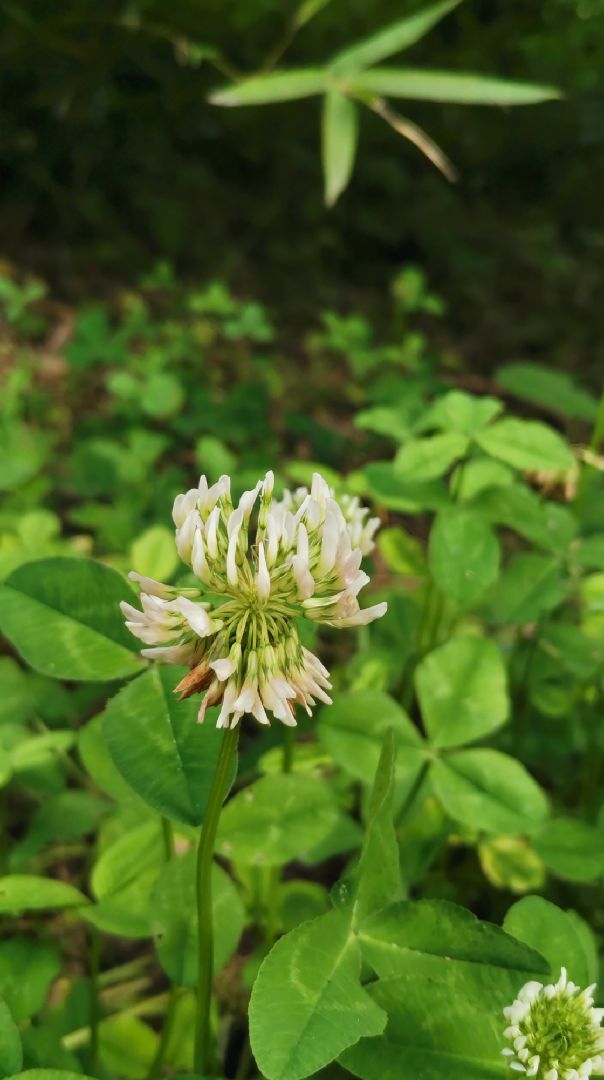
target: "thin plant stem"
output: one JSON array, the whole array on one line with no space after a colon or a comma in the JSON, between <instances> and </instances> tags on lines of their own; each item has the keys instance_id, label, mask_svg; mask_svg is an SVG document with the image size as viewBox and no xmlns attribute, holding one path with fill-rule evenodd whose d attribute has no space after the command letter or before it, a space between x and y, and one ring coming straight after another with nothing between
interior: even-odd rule
<instances>
[{"instance_id":1,"label":"thin plant stem","mask_svg":"<svg viewBox=\"0 0 604 1080\"><path fill-rule=\"evenodd\" d=\"M225 730L199 841L197 860L197 901L198 957L197 1004L195 1039L195 1073L204 1076L209 1072L211 1063L210 1040L210 1015L213 967L212 887L211 880L216 833L223 803L227 793L230 773L239 735L239 727Z\"/></svg>"},{"instance_id":2,"label":"thin plant stem","mask_svg":"<svg viewBox=\"0 0 604 1080\"><path fill-rule=\"evenodd\" d=\"M161 1074L166 1053L172 1032L178 995L178 988L172 983L168 992L166 1008L163 1025L157 1049L148 1074L148 1080L156 1080Z\"/></svg>"},{"instance_id":3,"label":"thin plant stem","mask_svg":"<svg viewBox=\"0 0 604 1080\"><path fill-rule=\"evenodd\" d=\"M89 1070L92 1075L96 1073L97 1068L99 1045L100 1001L99 991L100 949L100 936L96 927L92 926L90 930L89 961L90 985L90 1033L88 1059L89 1063Z\"/></svg>"},{"instance_id":4,"label":"thin plant stem","mask_svg":"<svg viewBox=\"0 0 604 1080\"><path fill-rule=\"evenodd\" d=\"M589 449L592 454L598 454L604 442L604 391L603 389L599 402L589 444ZM580 473L577 494L575 504L576 515L580 519L582 515L583 506L588 484L589 471L591 467L587 461L583 461L580 467Z\"/></svg>"},{"instance_id":5,"label":"thin plant stem","mask_svg":"<svg viewBox=\"0 0 604 1080\"><path fill-rule=\"evenodd\" d=\"M253 1060L249 1037L246 1036L245 1041L242 1047L237 1068L235 1075L235 1080L246 1080Z\"/></svg>"},{"instance_id":6,"label":"thin plant stem","mask_svg":"<svg viewBox=\"0 0 604 1080\"><path fill-rule=\"evenodd\" d=\"M422 765L420 770L407 795L398 816L397 825L399 828L405 824L424 782L429 770L431 762L426 760Z\"/></svg>"},{"instance_id":7,"label":"thin plant stem","mask_svg":"<svg viewBox=\"0 0 604 1080\"><path fill-rule=\"evenodd\" d=\"M148 1073L148 1080L156 1080L161 1074L172 1031L178 994L178 988L172 983L169 988L166 1009L160 1037L157 1048ZM173 823L168 818L161 816L161 822L164 847L165 861L169 862L173 859L175 854Z\"/></svg>"},{"instance_id":8,"label":"thin plant stem","mask_svg":"<svg viewBox=\"0 0 604 1080\"><path fill-rule=\"evenodd\" d=\"M291 772L293 767L294 752L295 746L295 737L293 728L287 726L284 730L282 767L282 772L286 774Z\"/></svg>"}]
</instances>

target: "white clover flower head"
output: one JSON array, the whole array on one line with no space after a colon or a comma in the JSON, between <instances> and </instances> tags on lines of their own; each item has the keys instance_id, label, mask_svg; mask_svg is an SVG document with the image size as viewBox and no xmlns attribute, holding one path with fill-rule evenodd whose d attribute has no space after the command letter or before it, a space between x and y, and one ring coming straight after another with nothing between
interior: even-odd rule
<instances>
[{"instance_id":1,"label":"white clover flower head","mask_svg":"<svg viewBox=\"0 0 604 1080\"><path fill-rule=\"evenodd\" d=\"M509 1025L503 1033L512 1045L502 1051L513 1071L540 1080L586 1080L593 1075L604 1075L604 1032L601 1026L604 1010L593 1007L594 984L583 991L567 978L567 971L563 968L558 982L546 986L532 981L523 986L513 1004L503 1010Z\"/></svg>"},{"instance_id":2,"label":"white clover flower head","mask_svg":"<svg viewBox=\"0 0 604 1080\"><path fill-rule=\"evenodd\" d=\"M285 493L281 500L273 499L274 478L271 471L251 490L243 493L236 508L232 503L229 477L223 476L211 487L202 475L198 487L176 497L173 510L177 552L199 580L199 589L179 589L133 573L129 576L140 585L142 611L127 603L121 604L128 628L145 643L144 656L164 662L187 665L191 670L176 689L183 696L204 692L198 719L202 721L209 706L221 705L218 727L235 727L243 714L250 713L262 724L270 723L269 714L289 726L296 725L294 704L301 704L309 715L317 700L329 703L329 673L316 656L302 645L296 623L298 617L342 628L369 623L386 613L386 602L361 610L357 597L369 578L360 568L363 555L371 550L378 519L365 520L368 512L356 498L338 501L319 473L314 474L311 488Z\"/></svg>"}]
</instances>

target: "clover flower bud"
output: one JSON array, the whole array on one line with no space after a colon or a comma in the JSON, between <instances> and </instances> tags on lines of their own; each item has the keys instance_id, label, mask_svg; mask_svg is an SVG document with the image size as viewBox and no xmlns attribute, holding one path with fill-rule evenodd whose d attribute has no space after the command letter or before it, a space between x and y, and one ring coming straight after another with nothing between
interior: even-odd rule
<instances>
[{"instance_id":1,"label":"clover flower bud","mask_svg":"<svg viewBox=\"0 0 604 1080\"><path fill-rule=\"evenodd\" d=\"M533 980L523 986L513 1004L503 1010L508 1023L503 1035L512 1044L502 1051L512 1071L542 1080L588 1080L593 1075L604 1073L604 1032L601 1026L604 1010L593 1008L593 995L595 984L582 991L568 979L566 971L563 967L557 983L544 985Z\"/></svg>"}]
</instances>

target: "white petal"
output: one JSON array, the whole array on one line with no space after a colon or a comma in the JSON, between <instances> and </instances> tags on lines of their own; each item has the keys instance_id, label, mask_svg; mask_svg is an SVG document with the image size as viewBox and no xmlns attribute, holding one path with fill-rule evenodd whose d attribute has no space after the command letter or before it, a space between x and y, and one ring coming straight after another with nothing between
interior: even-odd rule
<instances>
[{"instance_id":1,"label":"white petal","mask_svg":"<svg viewBox=\"0 0 604 1080\"><path fill-rule=\"evenodd\" d=\"M215 671L217 678L221 681L225 681L233 674L236 669L234 662L229 657L211 661L209 666Z\"/></svg>"},{"instance_id":2,"label":"white petal","mask_svg":"<svg viewBox=\"0 0 604 1080\"><path fill-rule=\"evenodd\" d=\"M165 599L167 599L174 594L174 588L165 584L158 582L151 578L139 574L134 571L129 571L128 578L138 584L143 592Z\"/></svg>"},{"instance_id":3,"label":"white petal","mask_svg":"<svg viewBox=\"0 0 604 1080\"><path fill-rule=\"evenodd\" d=\"M383 617L388 608L387 602L382 602L366 609L362 609L356 614L347 618L328 620L330 624L335 627L342 628L353 626L366 625L379 618Z\"/></svg>"},{"instance_id":4,"label":"white petal","mask_svg":"<svg viewBox=\"0 0 604 1080\"><path fill-rule=\"evenodd\" d=\"M215 624L204 607L189 600L181 596L175 603L175 607L183 616L186 622L198 636L204 637L213 632L215 628Z\"/></svg>"},{"instance_id":5,"label":"white petal","mask_svg":"<svg viewBox=\"0 0 604 1080\"><path fill-rule=\"evenodd\" d=\"M198 528L195 533L192 549L191 558L191 562L193 573L208 586L211 581L211 573L207 562L202 534L200 529Z\"/></svg>"},{"instance_id":6,"label":"white petal","mask_svg":"<svg viewBox=\"0 0 604 1080\"><path fill-rule=\"evenodd\" d=\"M258 569L256 578L258 595L265 599L270 596L271 586L271 580L266 561L264 545L261 541L258 546Z\"/></svg>"}]
</instances>

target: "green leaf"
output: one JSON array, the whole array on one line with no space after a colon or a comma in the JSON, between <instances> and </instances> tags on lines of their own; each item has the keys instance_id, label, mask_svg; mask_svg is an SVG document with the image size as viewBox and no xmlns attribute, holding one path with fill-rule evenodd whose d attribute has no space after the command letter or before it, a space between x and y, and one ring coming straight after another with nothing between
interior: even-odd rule
<instances>
[{"instance_id":1,"label":"green leaf","mask_svg":"<svg viewBox=\"0 0 604 1080\"><path fill-rule=\"evenodd\" d=\"M514 482L514 474L508 467L499 462L486 459L475 459L460 466L453 481L456 488L459 501L470 501L483 492L494 488L498 489L495 496L500 494L502 488L506 488Z\"/></svg>"},{"instance_id":2,"label":"green leaf","mask_svg":"<svg viewBox=\"0 0 604 1080\"><path fill-rule=\"evenodd\" d=\"M202 822L221 745L223 733L214 727L210 714L203 726L196 723L198 704L194 697L178 702L172 690L186 672L176 667L156 666L125 686L109 703L103 715L103 732L115 765L128 783L153 809L175 821L196 826Z\"/></svg>"},{"instance_id":3,"label":"green leaf","mask_svg":"<svg viewBox=\"0 0 604 1080\"><path fill-rule=\"evenodd\" d=\"M39 1068L24 1071L13 1076L10 1080L96 1080L90 1076L63 1070Z\"/></svg>"},{"instance_id":4,"label":"green leaf","mask_svg":"<svg viewBox=\"0 0 604 1080\"><path fill-rule=\"evenodd\" d=\"M224 808L219 823L216 852L242 865L282 865L303 854L323 840L332 830L337 814L337 806L326 783L320 780L298 774L278 774L263 777L237 794Z\"/></svg>"},{"instance_id":5,"label":"green leaf","mask_svg":"<svg viewBox=\"0 0 604 1080\"><path fill-rule=\"evenodd\" d=\"M426 568L426 564L422 544L398 525L380 529L377 542L380 553L388 568L399 574L413 576L424 576Z\"/></svg>"},{"instance_id":6,"label":"green leaf","mask_svg":"<svg viewBox=\"0 0 604 1080\"><path fill-rule=\"evenodd\" d=\"M119 608L120 600L132 600L133 594L129 586L119 574L110 568L86 559L72 559L59 557L30 562L16 569L0 588L0 628L28 663L43 674L71 680L106 681L130 677L141 670L141 662L132 652L138 647L125 627Z\"/></svg>"},{"instance_id":7,"label":"green leaf","mask_svg":"<svg viewBox=\"0 0 604 1080\"><path fill-rule=\"evenodd\" d=\"M477 849L482 869L489 881L498 888L508 890L516 894L520 894L542 889L546 879L545 865L525 838L517 836L504 836L485 836L480 842Z\"/></svg>"},{"instance_id":8,"label":"green leaf","mask_svg":"<svg viewBox=\"0 0 604 1080\"><path fill-rule=\"evenodd\" d=\"M499 542L492 529L477 512L461 507L450 507L439 512L431 531L429 549L429 563L435 581L444 594L464 608L470 607L478 601L496 580L499 572L500 552Z\"/></svg>"},{"instance_id":9,"label":"green leaf","mask_svg":"<svg viewBox=\"0 0 604 1080\"><path fill-rule=\"evenodd\" d=\"M500 624L518 624L533 623L543 614L556 608L567 596L571 584L563 578L558 560L531 552L515 555L502 573L490 598L489 606L492 610L495 621Z\"/></svg>"},{"instance_id":10,"label":"green leaf","mask_svg":"<svg viewBox=\"0 0 604 1080\"><path fill-rule=\"evenodd\" d=\"M18 1029L7 1005L4 1001L0 999L0 1078L15 1077L23 1063L23 1057L21 1041Z\"/></svg>"},{"instance_id":11,"label":"green leaf","mask_svg":"<svg viewBox=\"0 0 604 1080\"><path fill-rule=\"evenodd\" d=\"M140 401L140 408L149 416L160 419L171 417L180 411L184 398L184 392L180 381L173 375L167 372L155 372L150 375L143 386Z\"/></svg>"},{"instance_id":12,"label":"green leaf","mask_svg":"<svg viewBox=\"0 0 604 1080\"><path fill-rule=\"evenodd\" d=\"M426 758L426 748L420 735L402 708L391 696L382 691L358 690L337 695L332 706L321 711L319 728L320 740L335 762L352 776L367 784L372 784L379 763L384 737L388 729L393 729L397 751L395 767L396 803L400 805L413 785Z\"/></svg>"},{"instance_id":13,"label":"green leaf","mask_svg":"<svg viewBox=\"0 0 604 1080\"><path fill-rule=\"evenodd\" d=\"M470 913L442 900L395 904L364 926L359 934L363 957L380 978L369 986L369 994L388 1012L389 1024L382 1038L364 1039L341 1057L342 1064L356 1075L371 1080L490 1080L504 1080L507 1070L500 1053L502 1041L502 1009L511 1002L525 981L550 973L543 958L496 927L479 921Z\"/></svg>"},{"instance_id":14,"label":"green leaf","mask_svg":"<svg viewBox=\"0 0 604 1080\"><path fill-rule=\"evenodd\" d=\"M211 104L222 106L235 106L260 105L299 99L320 94L325 90L328 80L324 70L317 68L302 68L290 71L278 71L249 78L212 92L208 99Z\"/></svg>"},{"instance_id":15,"label":"green leaf","mask_svg":"<svg viewBox=\"0 0 604 1080\"><path fill-rule=\"evenodd\" d=\"M494 418L502 410L502 403L493 397L477 397L458 390L453 390L444 394L433 403L424 415L421 422L421 430L439 429L445 431L452 431L470 438Z\"/></svg>"},{"instance_id":16,"label":"green leaf","mask_svg":"<svg viewBox=\"0 0 604 1080\"><path fill-rule=\"evenodd\" d=\"M561 436L550 427L540 422L523 420L515 418L503 418L476 434L476 441L487 454L520 470L549 471L565 471L572 468L574 459L568 446Z\"/></svg>"},{"instance_id":17,"label":"green leaf","mask_svg":"<svg viewBox=\"0 0 604 1080\"><path fill-rule=\"evenodd\" d=\"M328 207L332 207L347 186L353 171L358 141L358 107L350 98L336 90L330 90L325 94L323 107L322 130L322 158L325 192L325 202Z\"/></svg>"},{"instance_id":18,"label":"green leaf","mask_svg":"<svg viewBox=\"0 0 604 1080\"><path fill-rule=\"evenodd\" d=\"M99 1027L99 1055L104 1066L113 1074L118 1074L131 1080L138 1080L146 1075L155 1056L159 1035L137 1017L119 1014L102 1021Z\"/></svg>"},{"instance_id":19,"label":"green leaf","mask_svg":"<svg viewBox=\"0 0 604 1080\"><path fill-rule=\"evenodd\" d=\"M469 444L468 438L456 432L449 432L418 439L413 439L404 444L394 458L394 472L398 479L416 483L435 479L445 474L455 462L465 455Z\"/></svg>"},{"instance_id":20,"label":"green leaf","mask_svg":"<svg viewBox=\"0 0 604 1080\"><path fill-rule=\"evenodd\" d=\"M171 979L179 985L196 986L197 975L196 852L190 851L182 857L172 860L162 868L151 894L150 904L155 942L161 964ZM231 879L216 863L212 869L212 907L214 931L214 970L219 971L233 953L245 924L245 914L240 896Z\"/></svg>"},{"instance_id":21,"label":"green leaf","mask_svg":"<svg viewBox=\"0 0 604 1080\"><path fill-rule=\"evenodd\" d=\"M76 737L74 732L64 731L52 731L39 735L30 737L16 746L10 754L11 769L15 772L22 771L48 764L68 751L73 745Z\"/></svg>"},{"instance_id":22,"label":"green leaf","mask_svg":"<svg viewBox=\"0 0 604 1080\"><path fill-rule=\"evenodd\" d=\"M424 723L432 744L439 748L460 745L492 733L507 720L509 707L505 668L498 649L494 643L481 637L461 637L452 639L426 656L420 663L416 671L416 686Z\"/></svg>"},{"instance_id":23,"label":"green leaf","mask_svg":"<svg viewBox=\"0 0 604 1080\"><path fill-rule=\"evenodd\" d=\"M50 985L60 972L61 965L58 953L51 945L39 943L27 938L13 937L0 943L0 996L8 1006L14 1020L19 1023L28 1019L39 1011L46 999Z\"/></svg>"},{"instance_id":24,"label":"green leaf","mask_svg":"<svg viewBox=\"0 0 604 1080\"><path fill-rule=\"evenodd\" d=\"M434 762L431 774L435 792L449 815L454 819L470 827L493 833L531 833L543 822L548 812L548 805L544 793L520 762L498 751L487 749L473 749L456 752Z\"/></svg>"},{"instance_id":25,"label":"green leaf","mask_svg":"<svg viewBox=\"0 0 604 1080\"><path fill-rule=\"evenodd\" d=\"M572 549L570 554L570 558L573 563L581 567L592 570L604 570L604 534L599 533L580 540Z\"/></svg>"},{"instance_id":26,"label":"green leaf","mask_svg":"<svg viewBox=\"0 0 604 1080\"><path fill-rule=\"evenodd\" d=\"M399 849L393 821L393 798L396 745L394 732L391 727L384 737L382 751L376 772L368 811L366 832L360 860L355 872L356 888L354 902L354 926L362 925L363 921L402 896L402 888Z\"/></svg>"},{"instance_id":27,"label":"green leaf","mask_svg":"<svg viewBox=\"0 0 604 1080\"><path fill-rule=\"evenodd\" d=\"M566 967L570 978L583 988L597 979L598 959L595 941L591 930L583 920L573 912L565 912L552 903L539 896L528 896L519 901L509 909L504 922L504 928L509 934L533 948L544 956L550 965L552 976L556 980L562 967Z\"/></svg>"},{"instance_id":28,"label":"green leaf","mask_svg":"<svg viewBox=\"0 0 604 1080\"><path fill-rule=\"evenodd\" d=\"M604 830L592 826L585 822L569 818L559 818L547 823L534 838L534 846L548 868L561 877L578 882L591 882L604 875Z\"/></svg>"},{"instance_id":29,"label":"green leaf","mask_svg":"<svg viewBox=\"0 0 604 1080\"><path fill-rule=\"evenodd\" d=\"M443 0L424 9L419 12L396 21L354 45L348 47L335 55L330 64L330 68L336 75L346 75L356 72L391 56L398 52L408 48L425 36L433 26L458 5L461 0Z\"/></svg>"},{"instance_id":30,"label":"green leaf","mask_svg":"<svg viewBox=\"0 0 604 1080\"><path fill-rule=\"evenodd\" d=\"M475 508L492 522L505 525L538 546L552 553L565 554L576 534L577 528L576 518L569 509L551 501L544 500L524 484L517 482L496 491L486 491L478 500ZM483 462L492 466L499 464L495 462Z\"/></svg>"},{"instance_id":31,"label":"green leaf","mask_svg":"<svg viewBox=\"0 0 604 1080\"><path fill-rule=\"evenodd\" d=\"M500 105L507 106L535 104L560 98L560 92L554 87L513 81L477 74L430 70L377 68L354 75L353 82L354 89L379 95L457 104L480 105Z\"/></svg>"},{"instance_id":32,"label":"green leaf","mask_svg":"<svg viewBox=\"0 0 604 1080\"><path fill-rule=\"evenodd\" d=\"M270 1080L301 1080L322 1068L363 1036L379 1035L387 1023L386 1013L374 1003L360 984L361 954L357 939L351 932L349 914L338 910L301 925L278 941L264 961L254 984L249 1010L251 1046L258 1068Z\"/></svg>"},{"instance_id":33,"label":"green leaf","mask_svg":"<svg viewBox=\"0 0 604 1080\"><path fill-rule=\"evenodd\" d=\"M164 852L164 846L159 821L154 819L126 832L104 850L93 868L91 879L91 888L95 896L100 900L118 893L143 871L153 867L160 867Z\"/></svg>"},{"instance_id":34,"label":"green leaf","mask_svg":"<svg viewBox=\"0 0 604 1080\"><path fill-rule=\"evenodd\" d=\"M177 569L179 562L174 541L174 532L161 525L153 525L132 542L130 553L130 564L133 570L142 575L161 581L169 581Z\"/></svg>"},{"instance_id":35,"label":"green leaf","mask_svg":"<svg viewBox=\"0 0 604 1080\"><path fill-rule=\"evenodd\" d=\"M450 500L448 492L443 481L439 479L423 482L417 482L399 477L392 462L376 462L367 465L363 471L369 491L375 501L386 507L412 514L422 514L429 510L448 504Z\"/></svg>"},{"instance_id":36,"label":"green leaf","mask_svg":"<svg viewBox=\"0 0 604 1080\"><path fill-rule=\"evenodd\" d=\"M0 914L17 915L30 911L49 909L63 909L89 903L88 899L78 890L72 886L57 880L30 875L9 875L0 878Z\"/></svg>"},{"instance_id":37,"label":"green leaf","mask_svg":"<svg viewBox=\"0 0 604 1080\"><path fill-rule=\"evenodd\" d=\"M597 399L577 384L568 373L556 370L537 364L525 362L518 362L505 365L497 370L496 377L498 385L521 400L550 409L557 414L590 422L594 422L597 412Z\"/></svg>"}]
</instances>

